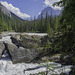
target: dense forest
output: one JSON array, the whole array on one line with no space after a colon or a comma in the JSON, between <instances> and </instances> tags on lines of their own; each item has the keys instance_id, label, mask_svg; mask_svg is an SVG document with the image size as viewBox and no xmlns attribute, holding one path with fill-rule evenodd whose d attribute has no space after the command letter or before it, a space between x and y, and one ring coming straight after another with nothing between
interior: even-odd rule
<instances>
[{"instance_id":1,"label":"dense forest","mask_svg":"<svg viewBox=\"0 0 75 75\"><path fill-rule=\"evenodd\" d=\"M34 16L34 20L29 20L31 21L27 20L19 20L21 19L17 20L12 20L11 17L7 17L6 15L2 14L1 10L0 13L0 32L6 31L10 31L12 30L16 32L31 32L44 33L48 33L48 35L49 37L52 33L54 37L55 36L57 37L55 38L54 38L52 43L49 43L49 41L47 41L47 49L48 49L48 45L50 46L49 48L52 48L52 50L59 52L63 55L61 56L68 55L72 55L71 59L73 63L71 64L74 65L72 72L73 73L69 75L74 75L75 73L75 0L62 0L59 2L57 2L52 5L56 6L54 5L58 6L63 7L63 10L60 16L57 16L57 14L54 18L52 15L52 11L51 14L51 16L48 16L46 12L46 18L43 18L42 13L41 14L41 18L39 20L35 19L35 18ZM56 36L57 35L59 36Z\"/></svg>"},{"instance_id":2,"label":"dense forest","mask_svg":"<svg viewBox=\"0 0 75 75\"><path fill-rule=\"evenodd\" d=\"M60 17L56 15L55 17L52 16L52 12L51 11L51 16L48 16L47 11L46 14L46 18L43 18L42 14L41 13L41 18L39 19L35 19L35 18L34 16L34 20L23 20L19 18L20 19L16 19L15 16L11 15L11 17L8 17L8 16L4 14L0 11L0 15L1 23L0 21L1 25L1 28L0 26L2 32L3 31L11 31L12 30L16 32L35 32L39 33L37 32L44 33L53 33L51 32L55 33L53 32L58 32L59 21Z\"/></svg>"}]
</instances>

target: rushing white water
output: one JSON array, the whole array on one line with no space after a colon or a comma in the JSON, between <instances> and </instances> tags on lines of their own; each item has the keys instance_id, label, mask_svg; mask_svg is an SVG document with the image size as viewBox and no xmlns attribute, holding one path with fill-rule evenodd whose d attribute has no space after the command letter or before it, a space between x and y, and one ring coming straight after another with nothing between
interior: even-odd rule
<instances>
[{"instance_id":1,"label":"rushing white water","mask_svg":"<svg viewBox=\"0 0 75 75\"><path fill-rule=\"evenodd\" d=\"M1 40L0 38L0 41L7 42L12 42L10 38L12 36L4 36L4 38L3 36Z\"/></svg>"},{"instance_id":2,"label":"rushing white water","mask_svg":"<svg viewBox=\"0 0 75 75\"><path fill-rule=\"evenodd\" d=\"M1 60L0 61L0 75L26 75L38 73L44 71L46 71L46 66L45 63L42 67L43 62L42 64L34 63L36 64L32 63L30 63L26 64L28 63L23 63L13 64L8 54L5 52L4 55L3 55ZM70 67L72 66L67 66L61 67L61 64L56 63L52 62L48 63L51 65L55 65L56 69L55 68L54 73L60 74L62 72L67 73L71 70ZM49 72L52 74L52 71ZM44 65L45 65L45 66L44 67Z\"/></svg>"},{"instance_id":3,"label":"rushing white water","mask_svg":"<svg viewBox=\"0 0 75 75\"><path fill-rule=\"evenodd\" d=\"M45 63L37 64L39 63L23 63L13 64L9 56L6 52L6 50L2 56L2 59L0 61L0 75L26 75L38 73L44 71L46 71L47 68ZM61 68L61 64L60 64L53 62L49 62L49 64L55 66L56 68L54 71L55 74L55 71L58 75L59 74L62 72L68 73L71 69L70 70L71 66L62 66ZM0 41L11 42L11 41L10 37L12 36L5 36L7 37L3 37ZM51 75L53 72L51 71L50 72ZM43 64L43 65L42 66L42 64Z\"/></svg>"},{"instance_id":4,"label":"rushing white water","mask_svg":"<svg viewBox=\"0 0 75 75\"><path fill-rule=\"evenodd\" d=\"M48 34L46 33L26 33L24 34L31 35L35 35L42 36L46 36Z\"/></svg>"}]
</instances>

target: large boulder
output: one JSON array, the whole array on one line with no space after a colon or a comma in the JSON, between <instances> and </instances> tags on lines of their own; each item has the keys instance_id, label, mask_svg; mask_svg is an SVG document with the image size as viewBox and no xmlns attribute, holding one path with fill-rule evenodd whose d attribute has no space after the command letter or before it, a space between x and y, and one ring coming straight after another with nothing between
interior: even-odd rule
<instances>
[{"instance_id":1,"label":"large boulder","mask_svg":"<svg viewBox=\"0 0 75 75\"><path fill-rule=\"evenodd\" d=\"M20 42L23 47L28 48L38 48L40 44L41 40L40 38L42 37L35 35L29 36L31 35L21 35L21 39L20 37L21 41Z\"/></svg>"},{"instance_id":2,"label":"large boulder","mask_svg":"<svg viewBox=\"0 0 75 75\"><path fill-rule=\"evenodd\" d=\"M0 58L1 58L3 53L5 49L5 47L4 43L0 41Z\"/></svg>"},{"instance_id":3,"label":"large boulder","mask_svg":"<svg viewBox=\"0 0 75 75\"><path fill-rule=\"evenodd\" d=\"M20 39L20 34L12 34L11 36L12 44L13 42L16 46L20 47L18 46L21 46L20 41L19 43Z\"/></svg>"},{"instance_id":4,"label":"large boulder","mask_svg":"<svg viewBox=\"0 0 75 75\"><path fill-rule=\"evenodd\" d=\"M41 38L45 37L44 36L34 35L20 34L22 35L17 35L11 36L11 39L14 44L18 46L23 46L25 48L38 48L40 46L41 42Z\"/></svg>"},{"instance_id":5,"label":"large boulder","mask_svg":"<svg viewBox=\"0 0 75 75\"><path fill-rule=\"evenodd\" d=\"M19 55L21 54L22 55L23 55L22 58L18 56L21 61L30 62L34 60L34 62L36 61L36 62L38 62L39 58L41 59L42 56L44 56L46 53L44 53L43 46L46 45L47 39L49 39L49 37L48 36L40 36L40 35L17 34L17 35L13 35L13 36L11 36L11 39L13 44L14 43L19 48L15 50L18 50L20 52L20 54L16 51ZM52 42L52 38L50 40ZM22 52L22 54L21 53ZM23 53L23 52L25 52ZM16 55L17 55L17 54ZM16 56L17 57L17 56ZM18 59L18 58L17 58ZM21 58L21 59L20 58ZM37 58L37 59L36 58ZM23 60L24 59L24 60Z\"/></svg>"},{"instance_id":6,"label":"large boulder","mask_svg":"<svg viewBox=\"0 0 75 75\"><path fill-rule=\"evenodd\" d=\"M40 54L39 48L31 49L29 49L21 47L18 48L15 44L10 43L6 43L7 49L13 63L17 63L26 62L31 62L37 58L38 56L39 58L39 52Z\"/></svg>"}]
</instances>

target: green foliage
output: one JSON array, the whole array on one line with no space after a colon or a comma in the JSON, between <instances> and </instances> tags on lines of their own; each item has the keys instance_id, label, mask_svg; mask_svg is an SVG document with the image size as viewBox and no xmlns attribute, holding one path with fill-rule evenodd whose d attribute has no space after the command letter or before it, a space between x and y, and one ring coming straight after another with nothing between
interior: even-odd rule
<instances>
[{"instance_id":1,"label":"green foliage","mask_svg":"<svg viewBox=\"0 0 75 75\"><path fill-rule=\"evenodd\" d=\"M52 28L51 28L49 23L48 22L47 30L48 36L51 32L52 34Z\"/></svg>"},{"instance_id":2,"label":"green foliage","mask_svg":"<svg viewBox=\"0 0 75 75\"><path fill-rule=\"evenodd\" d=\"M8 17L7 23L8 27L7 25L8 29L8 31L11 31L12 29L11 24L10 17Z\"/></svg>"},{"instance_id":3,"label":"green foliage","mask_svg":"<svg viewBox=\"0 0 75 75\"><path fill-rule=\"evenodd\" d=\"M72 62L71 63L69 63L73 65L73 69L72 70L69 74L70 75L74 75L75 73L75 7L74 9L75 4L75 0L61 0L61 1L54 4L55 6L55 4L61 6L63 6L62 17L61 15L60 22L60 27L57 29L60 29L62 35L59 34L60 36L56 38L55 39L53 43L53 45L54 49L60 51L62 53L63 53L61 58L61 60L63 56L64 57L66 55L70 55L68 54L72 55L71 58ZM65 74L60 74L63 75L67 75ZM67 60L69 61L68 58Z\"/></svg>"},{"instance_id":4,"label":"green foliage","mask_svg":"<svg viewBox=\"0 0 75 75\"><path fill-rule=\"evenodd\" d=\"M15 20L14 29L16 31L17 31L17 27L16 22Z\"/></svg>"},{"instance_id":5,"label":"green foliage","mask_svg":"<svg viewBox=\"0 0 75 75\"><path fill-rule=\"evenodd\" d=\"M54 25L54 31L57 32L58 32L58 28L59 22L58 16L55 16L55 19L54 22L55 20Z\"/></svg>"},{"instance_id":6,"label":"green foliage","mask_svg":"<svg viewBox=\"0 0 75 75\"><path fill-rule=\"evenodd\" d=\"M8 17L1 12L1 9L0 12L0 32L7 31L11 31L12 30L10 17Z\"/></svg>"},{"instance_id":7,"label":"green foliage","mask_svg":"<svg viewBox=\"0 0 75 75\"><path fill-rule=\"evenodd\" d=\"M55 50L57 47L61 47L60 48L62 51L67 53L67 51L72 52L74 52L74 47L75 41L74 36L75 38L75 24L74 26L75 20L75 13L73 12L75 12L74 8L75 2L74 0L64 0L66 1L62 0L59 2L55 4L59 4L57 5L62 4L60 5L64 6L62 14L60 21L61 26L60 27L61 31L63 35L60 37L59 38L59 39L54 41L58 42L57 46L56 44L55 47L56 45ZM68 14L65 14L66 13Z\"/></svg>"},{"instance_id":8,"label":"green foliage","mask_svg":"<svg viewBox=\"0 0 75 75\"><path fill-rule=\"evenodd\" d=\"M1 9L0 11L0 32L4 31L3 30L3 19Z\"/></svg>"},{"instance_id":9,"label":"green foliage","mask_svg":"<svg viewBox=\"0 0 75 75\"><path fill-rule=\"evenodd\" d=\"M48 14L46 11L46 18L43 18L43 16L41 13L41 19L37 20L37 18L36 20L34 16L34 20L29 20L31 21L25 20L23 20L18 17L12 13L11 12L11 17L9 17L1 12L0 13L0 31L11 31L12 30L18 32L34 32L47 33L49 34L53 32L54 30L54 25L55 23L55 26L56 26L58 22L55 21L56 22L54 23L54 19L52 15L52 11L51 14L51 16L48 16ZM56 29L57 29L57 28L56 27Z\"/></svg>"},{"instance_id":10,"label":"green foliage","mask_svg":"<svg viewBox=\"0 0 75 75\"><path fill-rule=\"evenodd\" d=\"M41 13L41 15L40 26L40 32L43 32L43 17Z\"/></svg>"},{"instance_id":11,"label":"green foliage","mask_svg":"<svg viewBox=\"0 0 75 75\"><path fill-rule=\"evenodd\" d=\"M50 21L50 25L52 29L53 31L54 29L53 21L52 10L51 12Z\"/></svg>"},{"instance_id":12,"label":"green foliage","mask_svg":"<svg viewBox=\"0 0 75 75\"><path fill-rule=\"evenodd\" d=\"M46 45L46 49L51 48L51 43L48 39L47 41Z\"/></svg>"}]
</instances>

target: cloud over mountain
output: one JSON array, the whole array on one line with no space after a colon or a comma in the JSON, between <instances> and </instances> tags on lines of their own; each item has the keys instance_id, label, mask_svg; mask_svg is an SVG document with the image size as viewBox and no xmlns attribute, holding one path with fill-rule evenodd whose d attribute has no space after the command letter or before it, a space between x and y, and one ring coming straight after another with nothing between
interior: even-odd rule
<instances>
[{"instance_id":1,"label":"cloud over mountain","mask_svg":"<svg viewBox=\"0 0 75 75\"><path fill-rule=\"evenodd\" d=\"M5 1L1 1L0 3L4 6L10 11L16 15L23 19L30 18L30 15L26 14L27 13L22 13L19 8L15 7L11 4L9 4Z\"/></svg>"},{"instance_id":2,"label":"cloud over mountain","mask_svg":"<svg viewBox=\"0 0 75 75\"><path fill-rule=\"evenodd\" d=\"M59 2L61 0L45 0L44 2L45 6L49 6L53 8L54 9L61 9L61 8L57 6L53 7L52 4L56 3L54 2Z\"/></svg>"}]
</instances>

